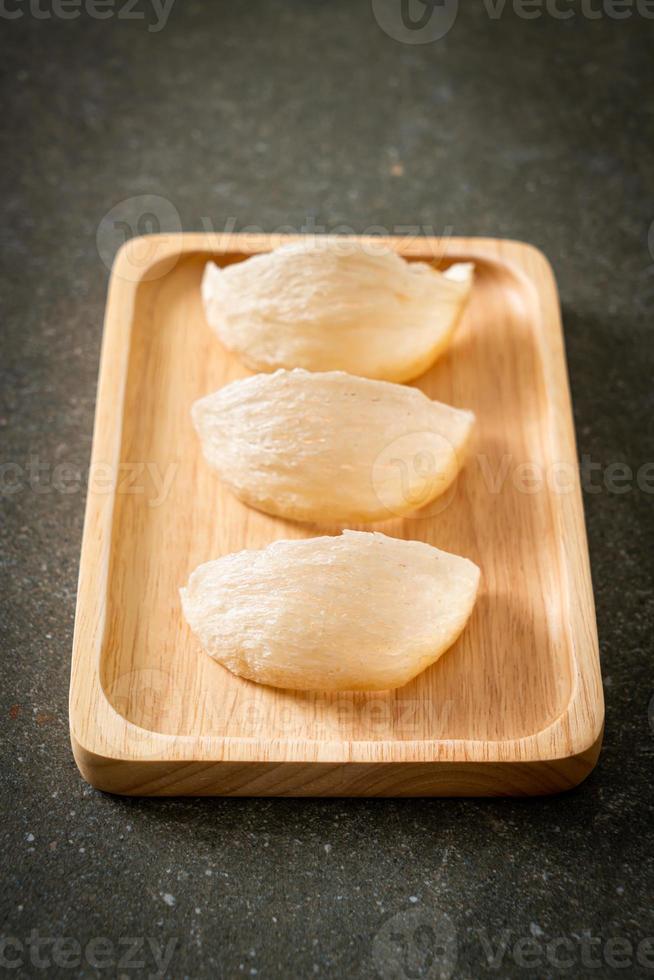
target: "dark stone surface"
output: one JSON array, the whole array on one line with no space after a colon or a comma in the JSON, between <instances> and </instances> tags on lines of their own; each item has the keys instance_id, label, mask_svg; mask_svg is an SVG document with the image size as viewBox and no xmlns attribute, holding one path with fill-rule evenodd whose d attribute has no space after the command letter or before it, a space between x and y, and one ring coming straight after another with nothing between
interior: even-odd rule
<instances>
[{"instance_id":1,"label":"dark stone surface","mask_svg":"<svg viewBox=\"0 0 654 980\"><path fill-rule=\"evenodd\" d=\"M2 452L2 586L2 934L26 943L33 929L43 937L69 937L85 946L81 967L56 966L52 948L4 947L4 957L23 962L11 976L145 976L156 970L150 945L120 966L93 968L86 943L103 936L114 946L95 950L102 963L126 957L128 936L162 944L177 939L167 977L373 977L380 961L382 977L654 976L654 949L647 964L607 941L618 936L636 945L654 934L652 903L652 667L654 497L636 484L636 472L653 457L653 144L654 22L635 11L620 21L594 0L595 20L570 0L571 19L517 17L510 3L496 20L482 3L464 4L448 36L425 45L399 43L382 33L367 2L177 2L164 29L152 33L151 4L137 0L148 20L36 17L45 9L15 0L2 8L23 16L2 20L3 107ZM600 472L585 497L607 699L606 741L598 768L581 788L561 798L523 801L120 800L101 795L80 781L67 738L67 689L76 582L107 270L95 246L102 217L119 202L148 193L164 197L183 229L306 226L402 229L398 226L527 239L542 248L554 264L561 292L580 453L603 465L623 460L635 474L625 493L608 492ZM395 931L409 942L407 968L394 968ZM429 923L436 923L442 969L428 961ZM502 963L488 965L484 941L510 944ZM554 952L571 966L559 967L542 950L556 936L570 941ZM56 464L67 463L83 477L69 494L56 489L71 480ZM536 941L521 963L513 944L523 936ZM140 202L122 208L137 232Z\"/></svg>"}]
</instances>

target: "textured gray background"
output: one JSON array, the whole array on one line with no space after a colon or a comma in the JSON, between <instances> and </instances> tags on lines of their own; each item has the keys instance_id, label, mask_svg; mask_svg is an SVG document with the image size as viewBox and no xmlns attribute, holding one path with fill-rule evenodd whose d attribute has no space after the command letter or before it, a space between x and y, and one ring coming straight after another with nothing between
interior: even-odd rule
<instances>
[{"instance_id":1,"label":"textured gray background","mask_svg":"<svg viewBox=\"0 0 654 980\"><path fill-rule=\"evenodd\" d=\"M162 196L174 206L161 225L187 229L302 226L400 226L525 239L541 247L554 264L561 291L579 450L604 465L623 460L635 470L653 458L652 417L654 261L647 238L653 216L654 21L580 15L523 20L508 8L492 21L480 2L466 3L449 35L430 45L401 44L382 33L367 2L177 2L163 31L147 31L148 20L38 19L32 14L0 22L3 85L2 142L2 455L4 487L24 486L2 499L1 726L3 746L2 933L25 941L31 931L88 942L91 937L177 939L169 977L372 977L381 962L381 977L653 976L654 966L612 967L601 950L611 936L638 942L654 933L652 905L652 768L654 731L648 722L652 650L653 497L634 486L620 495L601 489L585 496L607 701L606 739L598 769L580 789L560 798L523 801L124 800L100 795L80 781L70 753L67 734L67 685L85 489L63 494L52 485L54 465L66 462L83 474L88 466L107 270L95 245L100 220L121 201L146 194ZM510 940L572 938L574 966L520 966L510 952L495 971L486 964L482 936L498 942L506 929ZM147 975L153 958L142 968L38 968L25 950L14 976ZM451 937L430 971L416 926L432 920ZM387 943L389 916L410 910L397 927L409 943L405 970ZM601 967L582 964L578 938L598 936ZM119 208L136 233L141 209L138 201ZM115 246L103 223L103 254Z\"/></svg>"}]
</instances>

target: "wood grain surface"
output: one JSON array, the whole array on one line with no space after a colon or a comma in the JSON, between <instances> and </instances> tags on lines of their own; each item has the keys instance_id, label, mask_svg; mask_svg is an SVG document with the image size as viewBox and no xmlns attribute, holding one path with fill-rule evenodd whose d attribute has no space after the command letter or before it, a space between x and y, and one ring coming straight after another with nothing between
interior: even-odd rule
<instances>
[{"instance_id":1,"label":"wood grain surface","mask_svg":"<svg viewBox=\"0 0 654 980\"><path fill-rule=\"evenodd\" d=\"M370 694L291 692L262 687L236 677L207 657L183 620L177 591L198 563L244 548L262 548L273 540L339 532L336 526L294 524L249 509L231 495L203 459L188 410L195 399L249 373L219 342L204 321L198 284L207 258L225 264L278 245L280 236L194 235L136 238L121 250L114 267L107 310L80 575L71 682L70 719L74 753L84 777L103 790L135 794L324 795L456 795L545 793L574 786L591 770L600 747L603 707L594 609L557 293L550 266L539 251L522 243L476 239L388 239L403 255L443 266L462 259L476 262L474 294L449 353L414 383L429 396L475 412L479 423L470 458L451 491L421 512L373 525L388 535L423 541L473 559L483 571L480 594L472 619L460 639L440 661L401 690Z\"/></svg>"}]
</instances>

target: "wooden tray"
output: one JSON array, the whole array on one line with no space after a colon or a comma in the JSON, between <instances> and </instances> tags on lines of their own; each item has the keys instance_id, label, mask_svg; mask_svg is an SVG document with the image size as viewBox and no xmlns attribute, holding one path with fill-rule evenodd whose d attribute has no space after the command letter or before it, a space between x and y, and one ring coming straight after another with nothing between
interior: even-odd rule
<instances>
[{"instance_id":1,"label":"wooden tray","mask_svg":"<svg viewBox=\"0 0 654 980\"><path fill-rule=\"evenodd\" d=\"M387 534L422 540L473 559L482 568L482 587L474 615L459 641L439 662L401 690L372 694L308 694L264 688L235 677L204 654L182 618L177 590L198 563L247 547L260 548L276 539L312 536L325 530L269 517L239 504L204 461L188 415L192 400L248 373L221 345L205 323L198 288L207 258L226 264L280 245L282 237L193 234L135 239L116 258L109 291L80 574L71 677L70 722L74 755L84 777L97 788L124 794L379 796L541 794L573 787L590 772L600 750L603 704L594 608L557 293L551 268L539 250L518 242L477 239L388 239L405 256L448 266L454 260L474 260L477 274L471 304L449 354L415 383L431 397L474 410L478 417L478 442L452 493L422 513L375 525Z\"/></svg>"}]
</instances>

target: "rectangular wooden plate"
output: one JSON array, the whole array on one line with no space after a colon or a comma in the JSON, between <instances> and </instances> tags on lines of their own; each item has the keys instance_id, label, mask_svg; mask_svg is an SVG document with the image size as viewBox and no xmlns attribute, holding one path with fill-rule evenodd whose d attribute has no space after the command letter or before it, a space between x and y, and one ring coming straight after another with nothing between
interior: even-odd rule
<instances>
[{"instance_id":1,"label":"rectangular wooden plate","mask_svg":"<svg viewBox=\"0 0 654 980\"><path fill-rule=\"evenodd\" d=\"M473 559L482 569L482 587L472 619L458 642L439 662L401 690L368 694L299 693L262 687L237 678L206 656L183 620L177 591L198 563L244 548L260 548L277 539L314 536L325 529L278 520L247 508L226 491L203 459L188 413L193 400L249 372L223 348L204 321L199 282L207 259L226 265L290 240L276 236L189 234L135 239L116 258L109 290L80 574L71 677L70 722L74 756L85 779L102 790L138 795L310 795L323 796L518 795L548 793L575 786L590 772L598 756L603 722L603 702L594 609L558 299L551 267L541 253L525 243L480 239L387 239L401 254L442 267L463 259L477 265L472 299L449 353L415 383L429 396L477 412L478 440L453 492L424 513L375 525L389 535L424 541Z\"/></svg>"}]
</instances>

